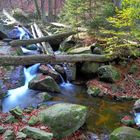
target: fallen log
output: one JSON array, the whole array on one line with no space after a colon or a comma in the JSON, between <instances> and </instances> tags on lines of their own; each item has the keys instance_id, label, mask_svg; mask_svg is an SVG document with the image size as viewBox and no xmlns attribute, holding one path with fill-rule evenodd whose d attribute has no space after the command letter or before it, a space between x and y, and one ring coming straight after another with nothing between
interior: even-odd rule
<instances>
[{"instance_id":1,"label":"fallen log","mask_svg":"<svg viewBox=\"0 0 140 140\"><path fill-rule=\"evenodd\" d=\"M39 63L44 63L59 62L57 63L63 62L61 63L66 62L72 62L70 63L82 62L86 61L93 62L105 62L113 60L118 56L112 55L110 57L105 55L86 54L77 54L75 55L37 55L21 56L10 56L6 55L4 56L0 56L0 63L1 67L3 65L29 65Z\"/></svg>"},{"instance_id":2,"label":"fallen log","mask_svg":"<svg viewBox=\"0 0 140 140\"><path fill-rule=\"evenodd\" d=\"M69 36L78 33L76 32L65 32L67 33L56 34L58 35L46 36L34 39L30 39L18 40L14 40L10 42L9 41L9 45L14 46L12 47L27 45L39 43L43 42L47 42L51 43L60 39L63 40Z\"/></svg>"},{"instance_id":3,"label":"fallen log","mask_svg":"<svg viewBox=\"0 0 140 140\"><path fill-rule=\"evenodd\" d=\"M42 49L44 54L54 54L53 50L48 42L43 42L41 43L42 45ZM33 25L35 30L38 37L39 38L40 37L44 37L44 36L41 30L37 24L35 22L34 25Z\"/></svg>"}]
</instances>

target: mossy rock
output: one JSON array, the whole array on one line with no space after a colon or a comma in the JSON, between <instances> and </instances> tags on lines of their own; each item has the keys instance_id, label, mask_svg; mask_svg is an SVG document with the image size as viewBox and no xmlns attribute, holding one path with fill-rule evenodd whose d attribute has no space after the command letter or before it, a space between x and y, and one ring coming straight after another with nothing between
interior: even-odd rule
<instances>
[{"instance_id":1,"label":"mossy rock","mask_svg":"<svg viewBox=\"0 0 140 140\"><path fill-rule=\"evenodd\" d=\"M94 86L92 87L88 87L87 93L90 95L94 96L98 96L101 92L100 88Z\"/></svg>"},{"instance_id":2,"label":"mossy rock","mask_svg":"<svg viewBox=\"0 0 140 140\"><path fill-rule=\"evenodd\" d=\"M136 129L130 127L122 126L124 127L120 127L114 130L110 135L110 140L140 140L140 131L139 131Z\"/></svg>"},{"instance_id":3,"label":"mossy rock","mask_svg":"<svg viewBox=\"0 0 140 140\"><path fill-rule=\"evenodd\" d=\"M97 69L101 66L100 65L99 63L89 62L85 62L82 66L81 71L86 74L94 74L99 70Z\"/></svg>"},{"instance_id":4,"label":"mossy rock","mask_svg":"<svg viewBox=\"0 0 140 140\"><path fill-rule=\"evenodd\" d=\"M47 91L54 92L58 92L59 94L60 90L60 89L58 85L55 81L51 76L44 76L41 74L39 74L29 82L29 88L35 90Z\"/></svg>"},{"instance_id":5,"label":"mossy rock","mask_svg":"<svg viewBox=\"0 0 140 140\"><path fill-rule=\"evenodd\" d=\"M53 134L45 131L43 131L38 128L26 126L27 127L24 127L21 131L27 135L29 137L35 140L52 140L53 136Z\"/></svg>"},{"instance_id":6,"label":"mossy rock","mask_svg":"<svg viewBox=\"0 0 140 140\"><path fill-rule=\"evenodd\" d=\"M59 139L63 138L70 135L81 127L85 122L87 114L87 107L79 105L66 103L60 103L52 106L47 109L44 110L39 113L38 117L43 124L47 124L51 129L55 137Z\"/></svg>"},{"instance_id":7,"label":"mossy rock","mask_svg":"<svg viewBox=\"0 0 140 140\"><path fill-rule=\"evenodd\" d=\"M18 106L16 106L16 107L10 110L10 112L13 116L18 117L20 117L21 118L23 113L22 109Z\"/></svg>"},{"instance_id":8,"label":"mossy rock","mask_svg":"<svg viewBox=\"0 0 140 140\"><path fill-rule=\"evenodd\" d=\"M39 120L36 116L32 116L29 120L28 123L30 126L31 124L31 126L36 124Z\"/></svg>"},{"instance_id":9,"label":"mossy rock","mask_svg":"<svg viewBox=\"0 0 140 140\"><path fill-rule=\"evenodd\" d=\"M10 130L6 130L4 134L3 135L3 140L16 140L15 137L15 136L14 132Z\"/></svg>"},{"instance_id":10,"label":"mossy rock","mask_svg":"<svg viewBox=\"0 0 140 140\"><path fill-rule=\"evenodd\" d=\"M105 65L98 68L98 75L101 80L109 82L114 82L119 80L120 78L120 74L118 70L113 66L109 65Z\"/></svg>"},{"instance_id":11,"label":"mossy rock","mask_svg":"<svg viewBox=\"0 0 140 140\"><path fill-rule=\"evenodd\" d=\"M129 72L131 74L135 74L138 70L138 66L134 64L130 67Z\"/></svg>"}]
</instances>

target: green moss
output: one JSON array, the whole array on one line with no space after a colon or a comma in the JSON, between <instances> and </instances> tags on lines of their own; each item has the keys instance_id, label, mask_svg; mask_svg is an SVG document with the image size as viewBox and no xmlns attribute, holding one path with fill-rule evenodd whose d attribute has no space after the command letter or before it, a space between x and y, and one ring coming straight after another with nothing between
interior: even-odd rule
<instances>
[{"instance_id":1,"label":"green moss","mask_svg":"<svg viewBox=\"0 0 140 140\"><path fill-rule=\"evenodd\" d=\"M94 96L98 96L101 92L101 90L97 87L89 87L87 91L88 94Z\"/></svg>"}]
</instances>

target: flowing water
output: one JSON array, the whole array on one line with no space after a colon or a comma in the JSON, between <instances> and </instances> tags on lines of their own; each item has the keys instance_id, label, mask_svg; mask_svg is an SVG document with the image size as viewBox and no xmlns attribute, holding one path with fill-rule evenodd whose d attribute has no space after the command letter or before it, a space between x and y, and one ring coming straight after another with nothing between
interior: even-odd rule
<instances>
[{"instance_id":1,"label":"flowing water","mask_svg":"<svg viewBox=\"0 0 140 140\"><path fill-rule=\"evenodd\" d=\"M100 133L109 134L114 129L120 126L120 120L123 116L128 114L131 110L132 108L133 102L114 102L109 100L105 100L100 98L90 97L92 96L87 95L85 86L80 86L74 85L70 83L64 83L64 80L63 82L60 86L61 90L61 94L52 94L54 98L53 99L52 101L45 102L45 104L50 105L55 104L61 102L66 102L79 104L87 106L89 109L88 117L87 122L86 121L88 131L90 131L97 134L102 134ZM40 103L39 99L35 96L37 95L39 91L29 90L28 87L28 82L36 75L39 64L36 64L32 66L26 69L27 68L24 69L25 77L26 80L24 86L14 89L8 91L8 97L4 98L3 100L2 109L3 107L3 112L7 112L12 108L18 105L19 106L23 108L24 108L31 105L36 106Z\"/></svg>"},{"instance_id":2,"label":"flowing water","mask_svg":"<svg viewBox=\"0 0 140 140\"><path fill-rule=\"evenodd\" d=\"M7 94L7 97L3 99L2 104L2 108L3 112L7 112L12 108L16 106L19 106L23 108L33 104L39 103L38 99L35 96L37 92L38 91L35 91L28 89L28 85L29 81L33 79L36 75L38 68L40 64L36 64L26 69L25 67L24 70L25 78L25 82L24 86L14 89L9 90Z\"/></svg>"}]
</instances>

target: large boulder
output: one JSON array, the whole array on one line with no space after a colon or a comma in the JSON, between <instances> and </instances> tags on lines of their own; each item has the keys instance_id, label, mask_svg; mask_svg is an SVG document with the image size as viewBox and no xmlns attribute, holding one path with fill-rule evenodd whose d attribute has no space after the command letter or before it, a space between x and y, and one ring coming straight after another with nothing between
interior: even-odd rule
<instances>
[{"instance_id":1,"label":"large boulder","mask_svg":"<svg viewBox=\"0 0 140 140\"><path fill-rule=\"evenodd\" d=\"M52 106L47 109L44 110L39 113L38 117L43 124L47 124L51 129L53 133L56 138L60 139L66 136L70 135L81 127L85 122L87 114L87 108L84 106L74 104L64 103L60 103Z\"/></svg>"},{"instance_id":2,"label":"large boulder","mask_svg":"<svg viewBox=\"0 0 140 140\"><path fill-rule=\"evenodd\" d=\"M53 78L49 76L41 75L43 74L39 74L29 82L29 88L31 89L45 91L56 92L60 92L60 88L59 87Z\"/></svg>"},{"instance_id":3,"label":"large boulder","mask_svg":"<svg viewBox=\"0 0 140 140\"><path fill-rule=\"evenodd\" d=\"M140 131L137 130L133 128L124 126L122 127L120 127L114 130L110 135L110 140L139 140L140 138Z\"/></svg>"},{"instance_id":4,"label":"large boulder","mask_svg":"<svg viewBox=\"0 0 140 140\"><path fill-rule=\"evenodd\" d=\"M81 71L86 74L95 74L97 72L100 65L99 63L89 62L85 62L82 66Z\"/></svg>"},{"instance_id":5,"label":"large boulder","mask_svg":"<svg viewBox=\"0 0 140 140\"><path fill-rule=\"evenodd\" d=\"M43 131L37 128L27 126L23 128L22 131L24 133L29 137L35 140L52 140L53 136L53 134L48 132Z\"/></svg>"},{"instance_id":6,"label":"large boulder","mask_svg":"<svg viewBox=\"0 0 140 140\"><path fill-rule=\"evenodd\" d=\"M100 79L106 81L110 82L114 82L120 79L120 74L117 69L113 66L109 65L105 65L98 68L98 75Z\"/></svg>"},{"instance_id":7,"label":"large boulder","mask_svg":"<svg viewBox=\"0 0 140 140\"><path fill-rule=\"evenodd\" d=\"M60 83L61 82L61 78L59 73L55 71L56 70L51 67L53 66L42 65L39 67L39 71L42 73L52 77L57 83Z\"/></svg>"}]
</instances>

